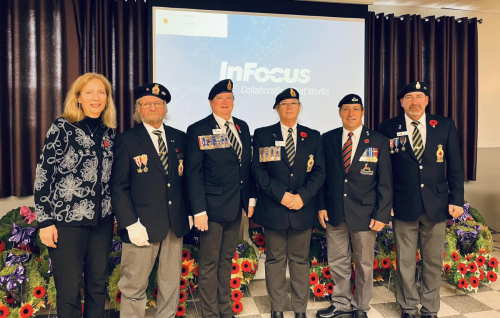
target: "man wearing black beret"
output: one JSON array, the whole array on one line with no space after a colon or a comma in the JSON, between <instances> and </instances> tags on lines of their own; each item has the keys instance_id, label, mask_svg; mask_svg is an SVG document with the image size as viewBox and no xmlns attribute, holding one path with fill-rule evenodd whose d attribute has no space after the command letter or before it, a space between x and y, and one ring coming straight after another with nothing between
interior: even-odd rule
<instances>
[{"instance_id":1,"label":"man wearing black beret","mask_svg":"<svg viewBox=\"0 0 500 318\"><path fill-rule=\"evenodd\" d=\"M251 141L248 125L243 121L232 116L234 104L233 83L231 79L225 79L216 84L211 90L208 97L213 113L188 127L187 134L187 159L186 171L190 202L196 228L200 231L200 250L199 285L202 317L232 317L230 286L232 259L235 255L242 214L248 211L248 217L252 216L255 203L255 186L250 174L251 155Z\"/></svg>"},{"instance_id":2,"label":"man wearing black beret","mask_svg":"<svg viewBox=\"0 0 500 318\"><path fill-rule=\"evenodd\" d=\"M309 291L309 253L311 234L311 229L317 224L315 204L315 197L325 179L325 165L320 132L298 124L298 116L302 106L299 100L299 92L293 88L287 88L277 96L273 107L280 117L280 121L274 125L255 129L252 168L253 175L259 187L255 216L255 222L263 226L265 231L267 253L265 265L266 284L271 306L271 318L282 318L288 302L286 282L286 271L287 263L290 270L291 304L296 318L305 318Z\"/></svg>"},{"instance_id":3,"label":"man wearing black beret","mask_svg":"<svg viewBox=\"0 0 500 318\"><path fill-rule=\"evenodd\" d=\"M386 137L361 125L364 112L361 96L348 94L338 104L343 126L323 134L322 138L326 164L326 180L318 195L319 219L322 226L326 229L328 262L332 278L335 283L331 299L332 305L317 312L319 318L352 317L358 318L367 317L367 312L370 308L369 303L372 297L373 283L373 270L374 248L376 234L389 222L392 203L392 172L389 143ZM352 268L349 238L351 239L356 272L355 277L356 292L352 295L350 281Z\"/></svg>"},{"instance_id":4,"label":"man wearing black beret","mask_svg":"<svg viewBox=\"0 0 500 318\"><path fill-rule=\"evenodd\" d=\"M402 115L382 122L379 129L390 141L394 181L393 220L396 248L397 270L397 299L402 311L402 317L407 318L417 317L418 305L422 305L420 312L423 318L436 318L440 307L440 289L442 260L444 249L447 217L459 217L463 213L464 191L464 177L457 132L454 121L448 118L424 113L429 101L430 86L423 82L412 82L401 89L397 96L404 110ZM421 290L416 286L415 281L417 244L420 238L420 253L423 261Z\"/></svg>"},{"instance_id":5,"label":"man wearing black beret","mask_svg":"<svg viewBox=\"0 0 500 318\"><path fill-rule=\"evenodd\" d=\"M163 124L167 111L167 104L172 99L169 91L159 83L150 83L133 89L136 100L135 120L139 125L117 136L115 140L114 160L111 181L112 204L114 208L121 239L123 243L120 279L118 285L121 292L121 317L144 317L147 298L146 291L149 276L157 257L159 257L157 311L155 317L174 317L177 309L180 292L179 279L181 272L183 236L189 232L188 207L188 199L184 187L185 133Z\"/></svg>"}]
</instances>

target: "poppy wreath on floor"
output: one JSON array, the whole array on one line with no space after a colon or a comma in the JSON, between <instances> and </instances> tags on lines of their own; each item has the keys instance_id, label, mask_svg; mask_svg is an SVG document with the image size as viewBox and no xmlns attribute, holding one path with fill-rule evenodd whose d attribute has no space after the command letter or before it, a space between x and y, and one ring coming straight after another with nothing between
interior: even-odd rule
<instances>
[{"instance_id":1,"label":"poppy wreath on floor","mask_svg":"<svg viewBox=\"0 0 500 318\"><path fill-rule=\"evenodd\" d=\"M258 227L254 228L249 228L249 236L253 244L257 247L259 252L259 256L263 253L267 252L266 251L266 243L265 238L264 231L262 227Z\"/></svg>"},{"instance_id":2,"label":"poppy wreath on floor","mask_svg":"<svg viewBox=\"0 0 500 318\"><path fill-rule=\"evenodd\" d=\"M310 290L313 296L317 298L326 298L330 296L333 292L334 288L332 277L329 266L326 263L318 264L314 258L313 263L315 264L310 267L310 273L309 278Z\"/></svg>"},{"instance_id":3,"label":"poppy wreath on floor","mask_svg":"<svg viewBox=\"0 0 500 318\"><path fill-rule=\"evenodd\" d=\"M241 300L243 292L247 290L248 286L253 280L258 269L258 261L257 256L253 247L250 243L244 240L238 240L236 251L232 260L231 275L230 285L231 291L231 303L232 309L235 314L241 313L243 309L243 304Z\"/></svg>"}]
</instances>

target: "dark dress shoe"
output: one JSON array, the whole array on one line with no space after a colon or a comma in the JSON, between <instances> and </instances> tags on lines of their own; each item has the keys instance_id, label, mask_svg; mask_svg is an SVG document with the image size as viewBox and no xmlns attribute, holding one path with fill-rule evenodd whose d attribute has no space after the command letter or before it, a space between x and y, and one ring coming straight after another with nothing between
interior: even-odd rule
<instances>
[{"instance_id":1,"label":"dark dress shoe","mask_svg":"<svg viewBox=\"0 0 500 318\"><path fill-rule=\"evenodd\" d=\"M271 318L283 318L283 312L279 311L271 311Z\"/></svg>"},{"instance_id":2,"label":"dark dress shoe","mask_svg":"<svg viewBox=\"0 0 500 318\"><path fill-rule=\"evenodd\" d=\"M402 313L401 318L416 318L416 315L407 313Z\"/></svg>"},{"instance_id":3,"label":"dark dress shoe","mask_svg":"<svg viewBox=\"0 0 500 318\"><path fill-rule=\"evenodd\" d=\"M368 317L366 313L364 311L360 310L355 310L353 313L354 318L366 318Z\"/></svg>"},{"instance_id":4,"label":"dark dress shoe","mask_svg":"<svg viewBox=\"0 0 500 318\"><path fill-rule=\"evenodd\" d=\"M306 314L304 313L295 313L295 318L306 318Z\"/></svg>"},{"instance_id":5,"label":"dark dress shoe","mask_svg":"<svg viewBox=\"0 0 500 318\"><path fill-rule=\"evenodd\" d=\"M439 316L435 315L422 315L421 318L436 318Z\"/></svg>"},{"instance_id":6,"label":"dark dress shoe","mask_svg":"<svg viewBox=\"0 0 500 318\"><path fill-rule=\"evenodd\" d=\"M333 304L329 307L324 309L318 310L316 316L319 318L350 318L354 317L352 312L347 312L339 311Z\"/></svg>"}]
</instances>

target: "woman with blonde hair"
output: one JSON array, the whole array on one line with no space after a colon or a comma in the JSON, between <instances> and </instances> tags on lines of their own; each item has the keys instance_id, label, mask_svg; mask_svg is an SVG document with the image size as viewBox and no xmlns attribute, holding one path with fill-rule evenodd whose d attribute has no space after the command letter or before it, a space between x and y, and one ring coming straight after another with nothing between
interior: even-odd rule
<instances>
[{"instance_id":1,"label":"woman with blonde hair","mask_svg":"<svg viewBox=\"0 0 500 318\"><path fill-rule=\"evenodd\" d=\"M82 311L80 291L83 273L85 292L84 317L103 317L106 295L106 276L113 232L113 213L110 196L109 183L113 159L113 143L116 125L116 110L113 102L111 84L104 76L94 73L88 73L81 76L72 84L65 101L64 112L52 125L47 133L40 160L36 167L35 192L35 205L41 240L48 247L57 293L57 317L82 317Z\"/></svg>"}]
</instances>

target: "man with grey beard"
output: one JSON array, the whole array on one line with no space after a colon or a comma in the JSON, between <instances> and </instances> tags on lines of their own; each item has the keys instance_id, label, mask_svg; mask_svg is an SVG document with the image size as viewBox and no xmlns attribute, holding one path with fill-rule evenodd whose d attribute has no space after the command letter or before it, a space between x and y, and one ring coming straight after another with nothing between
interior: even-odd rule
<instances>
[{"instance_id":1,"label":"man with grey beard","mask_svg":"<svg viewBox=\"0 0 500 318\"><path fill-rule=\"evenodd\" d=\"M117 136L114 150L115 162L113 166L111 181L112 204L115 211L120 236L123 243L119 287L121 294L121 317L144 317L147 297L148 278L157 258L159 262L157 274L158 292L155 317L175 317L178 305L180 292L179 278L181 274L182 237L189 232L187 193L184 188L185 133L163 124L167 111L167 104L171 99L169 91L159 83L149 83L134 89L136 104L135 119L138 124L133 128Z\"/></svg>"}]
</instances>

